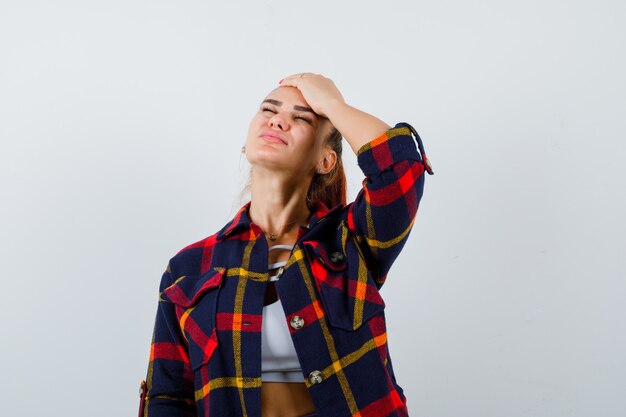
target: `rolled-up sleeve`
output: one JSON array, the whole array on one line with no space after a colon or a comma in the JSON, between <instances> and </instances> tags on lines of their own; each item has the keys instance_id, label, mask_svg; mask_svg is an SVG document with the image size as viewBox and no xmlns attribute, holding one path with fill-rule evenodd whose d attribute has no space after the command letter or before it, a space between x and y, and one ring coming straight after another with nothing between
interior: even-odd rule
<instances>
[{"instance_id":1,"label":"rolled-up sleeve","mask_svg":"<svg viewBox=\"0 0 626 417\"><path fill-rule=\"evenodd\" d=\"M421 139L413 127L407 123L401 122L362 146L357 153L357 162L365 177L362 182L362 187L354 201L347 206L345 221L349 229L356 238L367 265L379 289L384 284L388 271L404 246L414 223L424 188L424 172L434 174L425 153Z\"/></svg>"}]
</instances>

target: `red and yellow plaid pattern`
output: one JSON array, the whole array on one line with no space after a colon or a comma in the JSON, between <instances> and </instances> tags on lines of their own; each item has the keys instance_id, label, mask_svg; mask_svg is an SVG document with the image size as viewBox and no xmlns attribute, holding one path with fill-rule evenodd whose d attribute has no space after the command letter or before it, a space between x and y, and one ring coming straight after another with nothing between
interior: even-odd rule
<instances>
[{"instance_id":1,"label":"red and yellow plaid pattern","mask_svg":"<svg viewBox=\"0 0 626 417\"><path fill-rule=\"evenodd\" d=\"M357 161L365 176L362 188L352 203L329 208L320 202L306 226L300 226L296 244L276 286L285 314L285 324L289 329L302 369L302 377L320 417L408 417L406 399L394 376L387 338L383 299L379 292L393 263L406 242L416 216L424 185L424 171L433 174L417 132L408 123L399 123L358 150ZM217 233L181 249L170 259L161 279L158 305L146 379L141 384L140 416L155 417L176 416L261 417L261 327L264 295L269 278L268 267L268 245L263 232L248 216L249 202L240 208L234 217Z\"/></svg>"}]
</instances>

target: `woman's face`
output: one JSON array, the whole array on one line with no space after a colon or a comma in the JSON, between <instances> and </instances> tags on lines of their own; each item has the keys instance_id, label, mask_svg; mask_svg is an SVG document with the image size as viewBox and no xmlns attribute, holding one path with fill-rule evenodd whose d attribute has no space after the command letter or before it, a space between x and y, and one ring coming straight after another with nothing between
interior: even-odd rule
<instances>
[{"instance_id":1,"label":"woman's face","mask_svg":"<svg viewBox=\"0 0 626 417\"><path fill-rule=\"evenodd\" d=\"M300 92L296 87L284 86L271 91L260 104L256 113L250 122L245 152L248 159L252 166L259 165L276 170L281 170L295 175L311 173L315 172L318 162L322 160L323 141L330 132L330 123L328 119L319 116L312 111Z\"/></svg>"}]
</instances>

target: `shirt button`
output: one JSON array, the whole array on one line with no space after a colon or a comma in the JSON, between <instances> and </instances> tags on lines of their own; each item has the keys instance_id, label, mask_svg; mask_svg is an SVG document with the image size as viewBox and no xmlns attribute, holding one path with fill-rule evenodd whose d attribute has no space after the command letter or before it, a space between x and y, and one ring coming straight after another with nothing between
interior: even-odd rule
<instances>
[{"instance_id":1,"label":"shirt button","mask_svg":"<svg viewBox=\"0 0 626 417\"><path fill-rule=\"evenodd\" d=\"M295 329L299 329L303 327L304 321L301 317L296 315L291 318L290 323L291 327L292 327Z\"/></svg>"},{"instance_id":2,"label":"shirt button","mask_svg":"<svg viewBox=\"0 0 626 417\"><path fill-rule=\"evenodd\" d=\"M344 256L342 252L333 252L332 254L331 252L330 258L333 263L337 263L342 261L344 260Z\"/></svg>"},{"instance_id":3,"label":"shirt button","mask_svg":"<svg viewBox=\"0 0 626 417\"><path fill-rule=\"evenodd\" d=\"M322 373L318 370L313 370L309 375L309 379L312 384L316 384L322 382Z\"/></svg>"}]
</instances>

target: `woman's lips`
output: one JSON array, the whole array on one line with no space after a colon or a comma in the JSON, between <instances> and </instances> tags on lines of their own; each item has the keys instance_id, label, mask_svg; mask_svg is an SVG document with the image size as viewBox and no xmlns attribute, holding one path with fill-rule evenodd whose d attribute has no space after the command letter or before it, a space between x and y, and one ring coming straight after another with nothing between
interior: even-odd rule
<instances>
[{"instance_id":1,"label":"woman's lips","mask_svg":"<svg viewBox=\"0 0 626 417\"><path fill-rule=\"evenodd\" d=\"M286 144L283 140L280 139L269 135L261 135L262 138L269 142L277 143Z\"/></svg>"}]
</instances>

